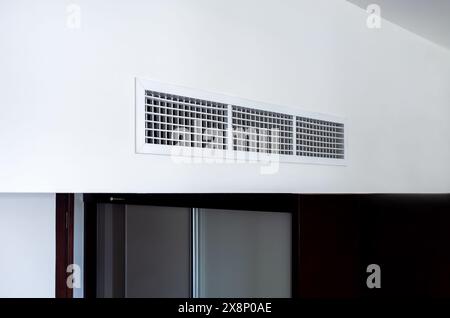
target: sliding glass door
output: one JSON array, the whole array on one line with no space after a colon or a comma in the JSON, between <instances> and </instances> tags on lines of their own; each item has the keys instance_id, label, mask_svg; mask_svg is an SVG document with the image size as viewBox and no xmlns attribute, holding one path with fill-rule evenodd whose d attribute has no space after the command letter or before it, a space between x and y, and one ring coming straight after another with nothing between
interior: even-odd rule
<instances>
[{"instance_id":1,"label":"sliding glass door","mask_svg":"<svg viewBox=\"0 0 450 318\"><path fill-rule=\"evenodd\" d=\"M191 296L190 234L190 208L184 208L127 205L126 210L126 266L125 287L126 297L173 297L186 298Z\"/></svg>"},{"instance_id":2,"label":"sliding glass door","mask_svg":"<svg viewBox=\"0 0 450 318\"><path fill-rule=\"evenodd\" d=\"M97 245L97 297L276 297L291 297L291 213L247 211L118 204L98 204Z\"/></svg>"},{"instance_id":3,"label":"sliding glass door","mask_svg":"<svg viewBox=\"0 0 450 318\"><path fill-rule=\"evenodd\" d=\"M198 260L198 297L291 297L291 213L201 209L199 213L199 244L198 255L194 255Z\"/></svg>"}]
</instances>

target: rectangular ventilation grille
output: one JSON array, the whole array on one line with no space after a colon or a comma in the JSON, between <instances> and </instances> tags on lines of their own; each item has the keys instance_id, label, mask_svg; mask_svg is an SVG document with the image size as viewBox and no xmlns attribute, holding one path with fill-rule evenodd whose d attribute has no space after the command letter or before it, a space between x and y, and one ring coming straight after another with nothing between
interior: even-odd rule
<instances>
[{"instance_id":1,"label":"rectangular ventilation grille","mask_svg":"<svg viewBox=\"0 0 450 318\"><path fill-rule=\"evenodd\" d=\"M227 141L227 120L228 112L226 104L210 101L146 90L145 93L145 144L177 146L222 149L226 149Z\"/></svg>"},{"instance_id":2,"label":"rectangular ventilation grille","mask_svg":"<svg viewBox=\"0 0 450 318\"><path fill-rule=\"evenodd\" d=\"M300 156L337 159L344 159L344 124L302 117L296 117L296 154Z\"/></svg>"},{"instance_id":3,"label":"rectangular ventilation grille","mask_svg":"<svg viewBox=\"0 0 450 318\"><path fill-rule=\"evenodd\" d=\"M244 99L145 80L136 79L136 152L173 155L178 158L188 156L214 158L260 160L273 159L275 154L280 162L295 162L345 165L347 160L345 121L341 118L329 115L304 112L297 109L287 109L280 106L250 101Z\"/></svg>"},{"instance_id":4,"label":"rectangular ventilation grille","mask_svg":"<svg viewBox=\"0 0 450 318\"><path fill-rule=\"evenodd\" d=\"M293 116L284 114L243 107L237 106L232 106L233 147L234 151L273 153L287 155L293 155Z\"/></svg>"}]
</instances>

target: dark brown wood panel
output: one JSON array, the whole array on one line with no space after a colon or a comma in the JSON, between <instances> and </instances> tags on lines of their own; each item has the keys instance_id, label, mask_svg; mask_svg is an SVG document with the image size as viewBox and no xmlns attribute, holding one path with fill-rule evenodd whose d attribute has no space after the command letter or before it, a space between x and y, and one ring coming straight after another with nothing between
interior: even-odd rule
<instances>
[{"instance_id":1,"label":"dark brown wood panel","mask_svg":"<svg viewBox=\"0 0 450 318\"><path fill-rule=\"evenodd\" d=\"M376 263L381 266L382 274L382 288L378 290L366 290L365 296L389 299L397 299L402 297L441 298L450 298L450 195L375 195L369 197L367 205L372 208L367 216L366 227L371 236L366 240L371 244L367 247L366 258L366 263Z\"/></svg>"},{"instance_id":2,"label":"dark brown wood panel","mask_svg":"<svg viewBox=\"0 0 450 318\"><path fill-rule=\"evenodd\" d=\"M363 239L361 229L363 222L362 217L363 213L360 209L360 197L356 196L334 195L303 195L299 197L300 229L300 238L299 247L300 251L299 280L300 289L299 294L301 298L355 298L361 296L362 286L360 278L362 266Z\"/></svg>"},{"instance_id":3,"label":"dark brown wood panel","mask_svg":"<svg viewBox=\"0 0 450 318\"><path fill-rule=\"evenodd\" d=\"M55 294L56 298L73 298L73 289L67 287L67 267L73 263L74 216L74 194L58 194L56 196L56 280L55 278L56 285Z\"/></svg>"},{"instance_id":4,"label":"dark brown wood panel","mask_svg":"<svg viewBox=\"0 0 450 318\"><path fill-rule=\"evenodd\" d=\"M376 299L395 299L407 297L449 298L450 294L450 200L449 194L437 195L415 195L388 194L362 195L301 195L299 199L300 225L300 240L299 293L302 298L353 298ZM381 268L381 289L369 289L366 284L367 275L366 270L369 264L378 264Z\"/></svg>"}]
</instances>

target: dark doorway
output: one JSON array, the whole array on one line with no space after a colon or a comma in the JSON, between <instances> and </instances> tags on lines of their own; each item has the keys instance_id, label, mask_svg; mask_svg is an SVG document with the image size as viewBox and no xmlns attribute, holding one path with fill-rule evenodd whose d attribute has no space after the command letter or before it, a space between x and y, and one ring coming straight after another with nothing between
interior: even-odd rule
<instances>
[{"instance_id":1,"label":"dark doorway","mask_svg":"<svg viewBox=\"0 0 450 318\"><path fill-rule=\"evenodd\" d=\"M330 299L356 298L373 299L394 299L408 297L449 298L450 292L450 194L351 194L337 195L255 194L84 194L85 222L84 240L85 264L84 281L85 297L96 297L98 252L97 248L99 204L107 204L114 206L127 205L212 209L236 211L240 210L268 212L290 212L292 216L291 267L292 297ZM375 263L381 267L381 288L367 288L367 266Z\"/></svg>"},{"instance_id":2,"label":"dark doorway","mask_svg":"<svg viewBox=\"0 0 450 318\"><path fill-rule=\"evenodd\" d=\"M138 251L134 253L133 248L128 246L127 256L128 267L143 277L160 272L160 277L152 277L157 294L153 293L147 286L144 292L147 297L187 297L194 296L191 291L195 277L189 277L189 282L182 286L178 286L187 276L177 279L177 291L174 295L169 275L175 277L186 270L186 266L193 266L192 262L186 265L184 252L192 253L192 250L188 250L192 243L187 222L192 222L190 211L194 208L204 209L202 213L213 214L213 210L217 211L225 209L231 214L235 211L284 212L292 215L289 232L292 236L287 246L290 250L289 268L292 269L289 295L296 297L297 287L298 250L297 245L298 239L297 196L289 194L147 194L97 194L84 196L85 210L85 254L84 293L85 297L114 296L120 297L127 296L132 297L139 288L139 280L132 275L128 279L129 284L133 283L137 289L129 290L123 287L123 274L116 274L113 280L118 288L111 293L102 294L105 270L99 271L99 268L105 268L105 249L103 244L98 244L98 237L109 236L101 224L105 215L104 209L119 211L125 206L132 211L134 216L125 220L120 211L114 218L114 213L107 214L113 218L111 228L122 222L129 223L126 229L133 225L133 235L127 235L129 240L147 239L151 237L168 250L180 252L163 254L158 246L148 246L144 253ZM117 255L124 248L119 241L115 238L108 242L120 247L115 249L110 246L106 250L115 250ZM162 226L166 220L170 224L178 226L184 224L183 229L165 226L169 234L161 232L158 226ZM168 275L167 268L158 270L159 266L166 266L177 268L176 272ZM152 256L157 259L166 260L175 259L159 264L149 262ZM172 207L163 214L153 213L159 210L168 208L164 207ZM119 260L114 267L118 270L123 266L123 262ZM146 233L140 230L143 224L151 233ZM145 264L150 273L144 273L141 264ZM173 237L180 236L185 238L174 242ZM133 255L139 255L139 261L133 261ZM169 220L178 213L181 217ZM205 260L210 262L215 256L211 254L211 258ZM214 224L214 218L208 222ZM138 296L143 296L142 289ZM149 217L153 222L147 223ZM109 254L110 259L116 256ZM116 260L124 258L120 255ZM193 268L187 268L191 273ZM161 293L167 289L167 294ZM127 270L120 272L126 274ZM124 232L120 229L117 233ZM214 289L209 289L212 294ZM114 272L108 269L108 273ZM189 216L188 220L184 215ZM183 213L185 209L188 213Z\"/></svg>"}]
</instances>

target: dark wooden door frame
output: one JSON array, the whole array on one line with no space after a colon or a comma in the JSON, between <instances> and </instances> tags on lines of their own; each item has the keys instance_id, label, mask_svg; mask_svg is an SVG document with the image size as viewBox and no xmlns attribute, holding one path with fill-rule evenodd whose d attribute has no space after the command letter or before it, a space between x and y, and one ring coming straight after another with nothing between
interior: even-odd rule
<instances>
[{"instance_id":1,"label":"dark wooden door frame","mask_svg":"<svg viewBox=\"0 0 450 318\"><path fill-rule=\"evenodd\" d=\"M66 194L58 193L56 196L56 266L55 289L55 294L56 298L73 298L73 290L67 286L67 279L68 275L67 271L67 267L73 263L74 225L74 194Z\"/></svg>"},{"instance_id":2,"label":"dark wooden door frame","mask_svg":"<svg viewBox=\"0 0 450 318\"><path fill-rule=\"evenodd\" d=\"M83 194L84 209L84 298L95 298L97 281L96 273L97 269L97 204L102 203L145 205L221 209L278 212L290 212L292 215L292 263L291 268L292 274L292 297L297 298L299 294L299 278L298 274L299 262L299 234L298 195L292 194L232 194L228 193L224 194Z\"/></svg>"}]
</instances>

